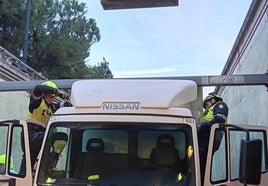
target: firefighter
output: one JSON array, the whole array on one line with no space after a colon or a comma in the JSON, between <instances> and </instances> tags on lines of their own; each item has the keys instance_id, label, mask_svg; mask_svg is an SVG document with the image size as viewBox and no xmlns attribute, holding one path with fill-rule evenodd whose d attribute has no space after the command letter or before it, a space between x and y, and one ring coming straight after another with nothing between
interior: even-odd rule
<instances>
[{"instance_id":1,"label":"firefighter","mask_svg":"<svg viewBox=\"0 0 268 186\"><path fill-rule=\"evenodd\" d=\"M208 147L211 126L216 123L223 124L225 124L227 120L228 112L228 107L227 105L220 96L213 92L208 94L208 96L204 99L203 103L203 107L205 110L200 120L198 131L199 153L200 159L201 175L203 180L205 170L205 166L206 162ZM215 138L213 153L218 150L223 134L219 133Z\"/></svg>"},{"instance_id":2,"label":"firefighter","mask_svg":"<svg viewBox=\"0 0 268 186\"><path fill-rule=\"evenodd\" d=\"M66 106L70 106L69 102L65 102L65 105L60 102L55 100L55 95L65 100L69 98L68 94L64 92L58 90L57 85L52 81L45 81L40 85L36 85L31 95L30 99L29 108L29 112L27 116L27 120L29 139L30 147L31 161L31 165L34 171L34 165L37 159L37 157L41 147L47 125L50 118L57 109L63 105Z\"/></svg>"}]
</instances>

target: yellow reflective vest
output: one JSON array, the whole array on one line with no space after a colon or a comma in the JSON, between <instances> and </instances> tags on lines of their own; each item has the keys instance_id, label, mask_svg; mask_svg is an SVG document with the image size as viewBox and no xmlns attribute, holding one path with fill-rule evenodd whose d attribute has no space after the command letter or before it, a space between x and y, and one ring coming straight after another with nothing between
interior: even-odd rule
<instances>
[{"instance_id":1,"label":"yellow reflective vest","mask_svg":"<svg viewBox=\"0 0 268 186\"><path fill-rule=\"evenodd\" d=\"M213 109L215 105L215 104L212 106L208 109L207 108L203 115L200 119L200 123L201 122L211 121L213 119L214 115Z\"/></svg>"},{"instance_id":2,"label":"yellow reflective vest","mask_svg":"<svg viewBox=\"0 0 268 186\"><path fill-rule=\"evenodd\" d=\"M216 116L217 116L223 119L225 124L227 122L228 108L226 104L222 102L218 102L216 103L208 109L206 109L203 115L200 119L201 124L203 122L208 122L213 120L215 115L214 111L216 112ZM216 109L215 107L216 105Z\"/></svg>"},{"instance_id":3,"label":"yellow reflective vest","mask_svg":"<svg viewBox=\"0 0 268 186\"><path fill-rule=\"evenodd\" d=\"M52 108L46 104L44 100L42 98L42 101L38 108L34 109L33 112L34 113L29 112L27 118L27 122L31 122L44 127L46 128L47 125L50 118L53 114Z\"/></svg>"}]
</instances>

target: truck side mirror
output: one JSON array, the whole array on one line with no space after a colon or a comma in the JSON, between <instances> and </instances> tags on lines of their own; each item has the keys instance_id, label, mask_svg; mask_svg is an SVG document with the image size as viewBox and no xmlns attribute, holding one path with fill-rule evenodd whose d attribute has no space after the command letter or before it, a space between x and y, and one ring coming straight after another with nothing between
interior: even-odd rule
<instances>
[{"instance_id":1,"label":"truck side mirror","mask_svg":"<svg viewBox=\"0 0 268 186\"><path fill-rule=\"evenodd\" d=\"M248 184L259 185L261 180L261 175L262 155L262 141L259 139L253 139L247 140L243 139L241 140L240 159L240 160L239 181L245 185Z\"/></svg>"}]
</instances>

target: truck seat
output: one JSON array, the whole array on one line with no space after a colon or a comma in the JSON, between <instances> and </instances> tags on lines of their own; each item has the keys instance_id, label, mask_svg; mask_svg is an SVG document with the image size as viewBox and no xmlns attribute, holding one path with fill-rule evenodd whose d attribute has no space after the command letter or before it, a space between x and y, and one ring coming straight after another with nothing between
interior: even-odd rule
<instances>
[{"instance_id":1,"label":"truck seat","mask_svg":"<svg viewBox=\"0 0 268 186\"><path fill-rule=\"evenodd\" d=\"M99 152L99 153L104 151L104 143L102 139L96 138L92 138L90 139L89 139L87 143L86 150L89 152Z\"/></svg>"},{"instance_id":2,"label":"truck seat","mask_svg":"<svg viewBox=\"0 0 268 186\"><path fill-rule=\"evenodd\" d=\"M108 153L104 152L106 147L104 142L102 139L98 138L92 138L90 139L89 139L86 146L87 152L83 152L83 153L79 159L76 167L75 178L89 179L94 178L101 178L107 175L115 173L126 170L133 166L133 157L126 154L112 153Z\"/></svg>"},{"instance_id":3,"label":"truck seat","mask_svg":"<svg viewBox=\"0 0 268 186\"><path fill-rule=\"evenodd\" d=\"M162 135L161 135L157 138L156 147L152 149L150 156L149 163L149 167L162 167L171 168L177 170L178 170L178 166L180 159L178 150L175 147L175 142L173 136L166 134Z\"/></svg>"},{"instance_id":4,"label":"truck seat","mask_svg":"<svg viewBox=\"0 0 268 186\"><path fill-rule=\"evenodd\" d=\"M79 159L77 165L76 170L75 177L84 179L88 179L90 175L91 176L100 176L98 175L102 174L103 168L103 159L104 143L102 139L96 138L92 138L88 140L86 147L87 152L84 152Z\"/></svg>"}]
</instances>

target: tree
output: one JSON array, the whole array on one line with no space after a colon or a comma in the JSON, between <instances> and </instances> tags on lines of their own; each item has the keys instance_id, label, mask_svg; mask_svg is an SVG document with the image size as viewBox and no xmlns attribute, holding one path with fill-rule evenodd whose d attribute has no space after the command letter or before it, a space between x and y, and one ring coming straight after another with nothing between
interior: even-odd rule
<instances>
[{"instance_id":1,"label":"tree","mask_svg":"<svg viewBox=\"0 0 268 186\"><path fill-rule=\"evenodd\" d=\"M24 20L25 20L25 14L24 10L25 4L23 0L10 0L8 1L4 0L0 0L0 42L1 46L8 50L16 55L19 54L19 51L22 45Z\"/></svg>"},{"instance_id":2,"label":"tree","mask_svg":"<svg viewBox=\"0 0 268 186\"><path fill-rule=\"evenodd\" d=\"M94 66L90 68L89 69L88 77L86 78L90 79L94 79L103 78L103 79L107 77L105 77L105 72L103 68L101 67L103 66L95 66L97 65Z\"/></svg>"},{"instance_id":3,"label":"tree","mask_svg":"<svg viewBox=\"0 0 268 186\"><path fill-rule=\"evenodd\" d=\"M85 62L90 54L90 49L91 45L100 40L100 32L94 19L86 19L85 3L80 3L76 0L33 0L31 8L30 25L28 47L27 64L37 71L42 73L46 77L51 79L74 78L85 78L90 77L89 73L93 71L92 67L86 65ZM18 57L21 53L23 30L22 25L24 25L25 17L25 10L19 9L18 11L21 18L23 18L16 22L15 16L10 23L14 23L17 27L13 33L9 33L10 28L5 30L10 35L19 35L21 36L16 36L18 39L15 46L7 44L4 46ZM17 9L4 0L0 0L0 4L5 4L12 9ZM11 0L17 4L22 3L19 7L25 7L25 2L18 0ZM3 27L1 23L0 28Z\"/></svg>"}]
</instances>

